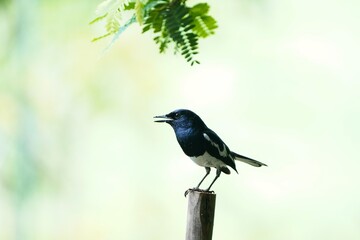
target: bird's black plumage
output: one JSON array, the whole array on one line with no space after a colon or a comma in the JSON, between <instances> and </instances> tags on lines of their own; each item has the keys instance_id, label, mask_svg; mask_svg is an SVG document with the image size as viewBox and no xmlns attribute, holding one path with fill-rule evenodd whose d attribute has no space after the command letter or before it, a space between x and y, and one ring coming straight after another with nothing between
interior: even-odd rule
<instances>
[{"instance_id":1,"label":"bird's black plumage","mask_svg":"<svg viewBox=\"0 0 360 240\"><path fill-rule=\"evenodd\" d=\"M228 147L215 132L208 128L199 116L190 110L180 109L162 116L158 116L154 117L161 119L154 122L166 122L173 128L178 142L185 154L191 158L195 163L206 168L206 174L196 188L197 189L210 172L210 168L213 167L217 169L217 173L215 178L207 190L208 192L213 184L220 175L221 171L227 174L230 174L229 166L237 172L236 166L234 160L239 160L257 167L266 166L265 164L253 159L243 156L231 151Z\"/></svg>"}]
</instances>

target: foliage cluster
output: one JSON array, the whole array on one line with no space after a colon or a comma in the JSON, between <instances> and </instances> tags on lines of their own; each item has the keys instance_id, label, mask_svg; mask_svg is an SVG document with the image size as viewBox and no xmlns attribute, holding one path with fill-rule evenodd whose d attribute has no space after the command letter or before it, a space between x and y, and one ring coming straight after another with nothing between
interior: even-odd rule
<instances>
[{"instance_id":1,"label":"foliage cluster","mask_svg":"<svg viewBox=\"0 0 360 240\"><path fill-rule=\"evenodd\" d=\"M217 26L216 20L208 14L210 6L206 3L200 3L190 7L187 4L186 0L110 0L106 0L99 5L97 11L97 17L89 23L92 24L101 21L105 22L106 33L92 40L96 41L112 35L114 36L111 45L127 27L133 23L138 22L142 27L142 33L151 31L155 34L154 41L159 47L160 53L166 52L170 45L173 45L175 52L179 52L192 65L199 62L193 57L198 53L199 38L205 38L213 34ZM127 14L128 16L125 21L123 20Z\"/></svg>"}]
</instances>

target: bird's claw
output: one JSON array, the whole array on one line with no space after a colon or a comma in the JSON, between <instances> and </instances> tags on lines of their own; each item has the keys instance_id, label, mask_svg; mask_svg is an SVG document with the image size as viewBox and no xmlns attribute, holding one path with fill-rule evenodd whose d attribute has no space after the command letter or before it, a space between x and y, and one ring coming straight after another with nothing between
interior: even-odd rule
<instances>
[{"instance_id":1,"label":"bird's claw","mask_svg":"<svg viewBox=\"0 0 360 240\"><path fill-rule=\"evenodd\" d=\"M184 195L185 197L187 196L189 192L194 191L196 191L201 192L214 194L215 192L213 191L200 189L198 188L189 188L189 189L185 191Z\"/></svg>"}]
</instances>

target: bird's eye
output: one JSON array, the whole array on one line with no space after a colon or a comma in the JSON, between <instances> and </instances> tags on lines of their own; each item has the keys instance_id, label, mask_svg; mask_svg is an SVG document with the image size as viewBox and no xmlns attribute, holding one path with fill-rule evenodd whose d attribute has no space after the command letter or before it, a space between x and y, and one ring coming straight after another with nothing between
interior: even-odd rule
<instances>
[{"instance_id":1,"label":"bird's eye","mask_svg":"<svg viewBox=\"0 0 360 240\"><path fill-rule=\"evenodd\" d=\"M175 113L174 117L177 119L181 116L180 115L179 113Z\"/></svg>"}]
</instances>

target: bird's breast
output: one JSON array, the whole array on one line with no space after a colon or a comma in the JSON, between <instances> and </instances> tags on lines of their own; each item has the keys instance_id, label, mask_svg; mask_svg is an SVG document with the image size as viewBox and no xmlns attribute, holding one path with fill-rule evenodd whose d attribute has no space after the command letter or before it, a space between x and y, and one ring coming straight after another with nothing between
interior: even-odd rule
<instances>
[{"instance_id":1,"label":"bird's breast","mask_svg":"<svg viewBox=\"0 0 360 240\"><path fill-rule=\"evenodd\" d=\"M182 143L179 142L182 149L186 155L190 157L193 156L198 156L204 154L205 150L203 146L199 143L195 141L186 141Z\"/></svg>"},{"instance_id":2,"label":"bird's breast","mask_svg":"<svg viewBox=\"0 0 360 240\"><path fill-rule=\"evenodd\" d=\"M176 136L179 144L186 155L190 157L192 156L196 156L203 155L205 151L205 147L204 142L201 138L201 135L190 132L182 131L181 133L177 132Z\"/></svg>"}]
</instances>

